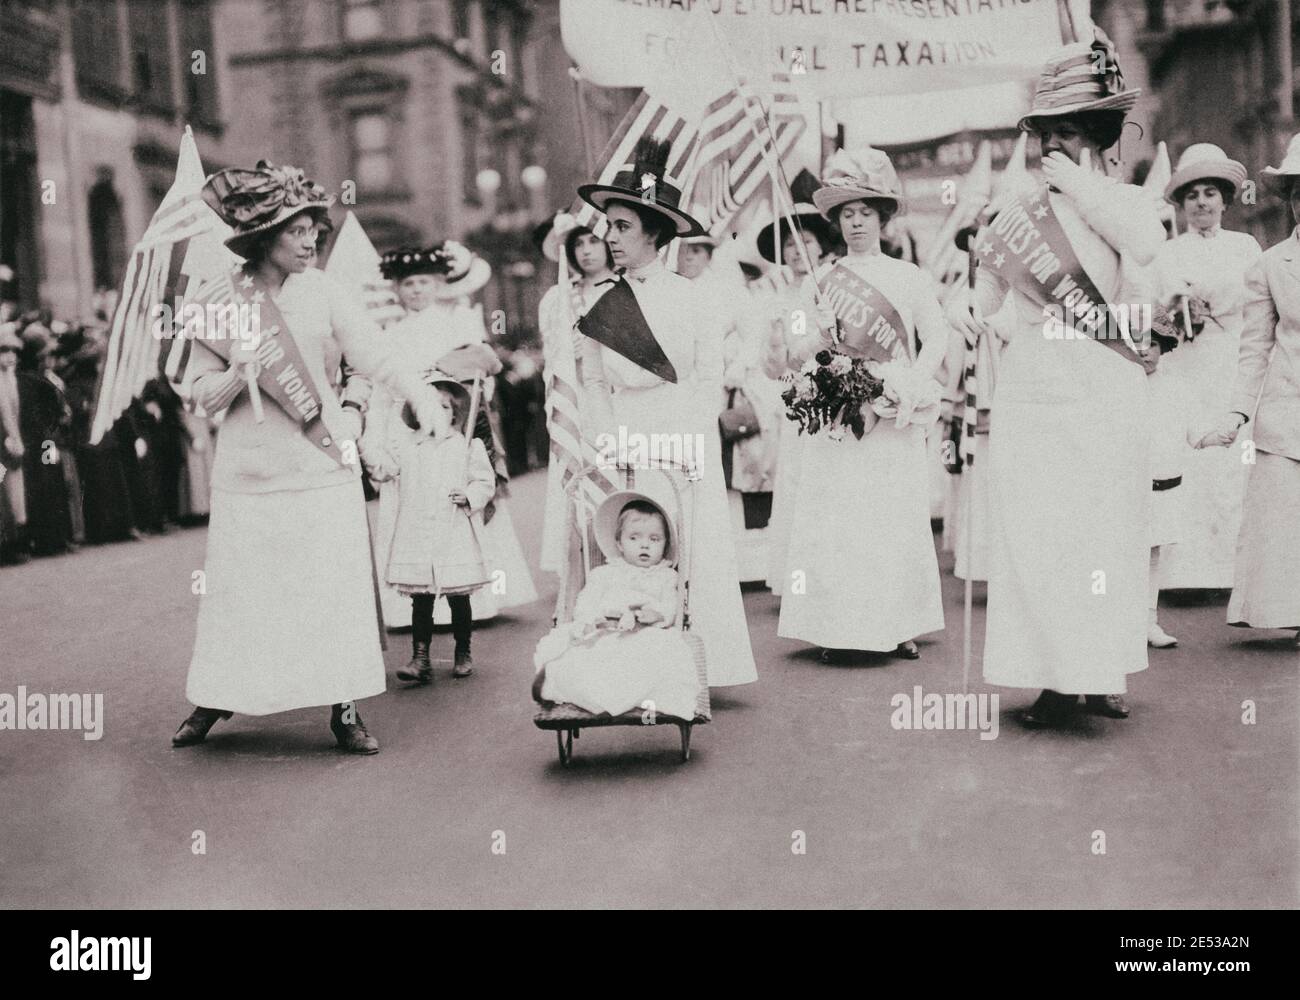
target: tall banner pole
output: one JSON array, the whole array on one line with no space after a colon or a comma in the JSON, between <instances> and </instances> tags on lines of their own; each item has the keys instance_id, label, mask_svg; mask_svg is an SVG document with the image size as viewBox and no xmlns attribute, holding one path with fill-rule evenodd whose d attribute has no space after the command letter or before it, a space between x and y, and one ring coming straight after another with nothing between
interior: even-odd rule
<instances>
[{"instance_id":1,"label":"tall banner pole","mask_svg":"<svg viewBox=\"0 0 1300 1000\"><path fill-rule=\"evenodd\" d=\"M594 158L590 144L586 120L585 107L585 102L582 91L582 78L579 69L572 65L569 69L569 74L574 84L575 101L586 172L589 179L595 179L594 168Z\"/></svg>"}]
</instances>

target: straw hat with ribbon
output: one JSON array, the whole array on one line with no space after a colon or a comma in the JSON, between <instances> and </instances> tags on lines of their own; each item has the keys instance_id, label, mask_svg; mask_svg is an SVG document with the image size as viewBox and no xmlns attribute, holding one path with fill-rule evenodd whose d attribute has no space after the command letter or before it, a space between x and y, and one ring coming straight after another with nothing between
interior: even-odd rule
<instances>
[{"instance_id":1,"label":"straw hat with ribbon","mask_svg":"<svg viewBox=\"0 0 1300 1000\"><path fill-rule=\"evenodd\" d=\"M1208 143L1197 143L1188 147L1180 157L1170 180L1166 186L1164 196L1166 200L1175 205L1179 204L1184 194L1183 189L1198 181L1218 181L1228 184L1234 196L1246 178L1247 172L1243 164L1229 158L1221 147Z\"/></svg>"},{"instance_id":2,"label":"straw hat with ribbon","mask_svg":"<svg viewBox=\"0 0 1300 1000\"><path fill-rule=\"evenodd\" d=\"M276 165L261 159L253 170L233 168L222 170L208 177L202 190L203 199L235 232L224 241L232 252L245 257L255 238L305 211L314 211L327 218L327 210L336 200L321 186L307 178L302 170L288 165Z\"/></svg>"},{"instance_id":3,"label":"straw hat with ribbon","mask_svg":"<svg viewBox=\"0 0 1300 1000\"><path fill-rule=\"evenodd\" d=\"M1019 120L1018 127L1025 131L1034 131L1037 121L1087 112L1109 111L1126 112L1133 108L1141 91L1127 89L1118 62L1115 46L1100 28L1094 28L1093 42L1076 42L1063 47L1047 61L1040 76L1029 112Z\"/></svg>"},{"instance_id":4,"label":"straw hat with ribbon","mask_svg":"<svg viewBox=\"0 0 1300 1000\"><path fill-rule=\"evenodd\" d=\"M814 204L823 217L829 219L831 209L853 201L864 200L888 203L892 212L900 211L903 203L902 189L896 172L887 154L881 150L869 146L851 153L842 149L836 151L827 159L821 180L822 185L813 194Z\"/></svg>"},{"instance_id":5,"label":"straw hat with ribbon","mask_svg":"<svg viewBox=\"0 0 1300 1000\"><path fill-rule=\"evenodd\" d=\"M1277 167L1265 166L1262 171L1265 180L1278 189L1284 189L1287 183L1292 179L1300 176L1300 133L1291 139L1281 165Z\"/></svg>"},{"instance_id":6,"label":"straw hat with ribbon","mask_svg":"<svg viewBox=\"0 0 1300 1000\"><path fill-rule=\"evenodd\" d=\"M666 178L667 163L671 150L670 144L647 137L640 140L635 149L632 162L626 164L615 176L611 184L588 184L578 187L578 194L583 200L603 212L609 204L621 202L636 205L663 215L673 223L676 237L706 236L706 231L700 223L680 208L683 192Z\"/></svg>"},{"instance_id":7,"label":"straw hat with ribbon","mask_svg":"<svg viewBox=\"0 0 1300 1000\"><path fill-rule=\"evenodd\" d=\"M623 490L611 494L602 501L595 514L593 527L596 540L601 551L609 562L623 561L617 542L618 519L627 505L634 502L643 502L655 508L663 518L666 530L666 537L663 561L670 565L676 564L677 548L672 519L660 503L641 493L633 490Z\"/></svg>"}]
</instances>

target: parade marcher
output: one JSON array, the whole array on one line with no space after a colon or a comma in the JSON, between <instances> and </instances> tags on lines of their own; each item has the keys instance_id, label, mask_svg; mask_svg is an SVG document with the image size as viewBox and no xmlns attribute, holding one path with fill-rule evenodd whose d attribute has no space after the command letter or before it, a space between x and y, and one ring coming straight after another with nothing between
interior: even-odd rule
<instances>
[{"instance_id":1,"label":"parade marcher","mask_svg":"<svg viewBox=\"0 0 1300 1000\"><path fill-rule=\"evenodd\" d=\"M471 649L472 619L469 596L490 581L480 540L483 530L481 513L494 494L497 480L481 440L464 432L471 405L470 393L456 380L435 375L427 379L439 394L453 433L437 437L418 427L409 406L402 406L401 426L391 425L386 448L364 456L376 482L395 482L399 491L394 536L388 551L386 579L412 600L412 659L396 673L402 681L426 684L433 680L430 646L434 624L434 605L438 596L445 597L450 608L454 643L453 677L464 678L473 672Z\"/></svg>"},{"instance_id":2,"label":"parade marcher","mask_svg":"<svg viewBox=\"0 0 1300 1000\"><path fill-rule=\"evenodd\" d=\"M1049 187L1016 197L977 238L980 262L972 312L969 295L957 298L948 313L955 325L974 334L989 335L983 322L1011 290L1017 315L1001 357L989 435L990 551L984 678L989 684L1045 690L1023 719L1030 726L1064 722L1084 694L1092 711L1125 718L1126 675L1147 667L1148 523L1151 483L1148 461L1146 376L1140 355L1121 339L1095 338L1065 327L1056 303L1020 258L995 247L993 238L1028 219L1040 239L1017 246L1050 249L1056 261L1069 261L1071 282L1092 284L1106 304L1130 302L1123 267L1148 265L1165 236L1158 214L1142 189L1111 180L1102 169L1102 154L1116 144L1138 93L1125 89L1113 47L1098 29L1093 43L1071 43L1048 60L1021 129L1036 133L1041 146L1043 177Z\"/></svg>"},{"instance_id":3,"label":"parade marcher","mask_svg":"<svg viewBox=\"0 0 1300 1000\"><path fill-rule=\"evenodd\" d=\"M756 239L760 256L787 271L791 280L770 295L764 313L770 332L763 361L763 372L771 379L779 379L790 370L790 354L800 337L809 333L817 307L804 280L833 250L836 240L833 230L809 200L817 185L814 178L806 193L800 186L800 176L792 184L794 228L787 215L763 228ZM789 583L786 563L801 457L805 443L795 423L780 413L768 546L767 586L781 596ZM805 245L800 253L799 241Z\"/></svg>"},{"instance_id":4,"label":"parade marcher","mask_svg":"<svg viewBox=\"0 0 1300 1000\"><path fill-rule=\"evenodd\" d=\"M698 466L701 477L691 489L690 539L687 547L693 630L704 639L710 686L745 684L758 680L739 584L731 522L721 464L717 403L722 391L722 332L708 325L709 310L688 280L667 270L659 254L674 237L703 235L703 228L680 208L681 191L665 177L669 145L643 139L633 158L609 185L589 184L581 187L578 194L609 218L607 242L653 348L666 364L656 366L673 381L588 336L581 343L581 377L587 394L584 406L584 431L598 448L623 434L675 438L699 454L672 456ZM664 504L662 473L637 470L638 486ZM608 290L591 313L607 304ZM654 181L653 188L642 188L647 175Z\"/></svg>"},{"instance_id":5,"label":"parade marcher","mask_svg":"<svg viewBox=\"0 0 1300 1000\"><path fill-rule=\"evenodd\" d=\"M481 395L474 433L483 443L497 474L497 492L484 514L486 552L490 565L503 574L504 589L493 587L479 589L471 595L471 608L475 621L491 620L501 609L530 603L537 595L505 502L508 480L504 453L491 427L489 416L491 378L500 370L500 360L487 344L481 311L469 305L469 297L487 285L492 271L485 260L452 240L426 248L404 248L384 254L381 264L382 275L392 281L408 317L386 331L418 377L435 370L463 382L479 379ZM400 420L402 401L378 386L370 397L365 436L381 448L387 440L391 426ZM374 544L382 564L396 526L397 484L381 485ZM411 603L390 585L380 588L384 618L389 629L410 625ZM435 605L435 624L450 624L450 606Z\"/></svg>"},{"instance_id":6,"label":"parade marcher","mask_svg":"<svg viewBox=\"0 0 1300 1000\"><path fill-rule=\"evenodd\" d=\"M186 694L197 707L172 738L178 747L201 742L215 722L236 712L263 715L317 705L332 705L330 728L340 748L363 755L378 752L378 741L368 733L353 702L385 691L370 546L358 468L344 447L361 435L360 405L342 406L329 386L344 353L352 367L414 403L420 427L450 433L439 399L406 365L394 341L384 339L358 303L309 262L314 259L318 226L334 199L296 168L260 161L255 170L224 170L207 179L202 197L234 231L225 244L246 261L232 280L237 294L260 305L260 326L272 339L270 352L242 340L230 345L228 362L196 343L183 379L185 394L210 414L226 411L217 439L205 579ZM314 407L292 417L263 390L259 423L247 388L259 357L268 365L291 358ZM264 367L259 384L273 385L274 371Z\"/></svg>"},{"instance_id":7,"label":"parade marcher","mask_svg":"<svg viewBox=\"0 0 1300 1000\"><path fill-rule=\"evenodd\" d=\"M543 345L546 386L546 410L551 442L540 560L541 570L559 573L568 548L570 517L564 489L564 469L581 464L582 420L582 392L577 370L577 346L580 336L573 325L601 297L613 275L613 261L607 244L586 227L579 226L570 213L559 213L554 220L541 246L545 257L558 263L563 254L569 280L549 288L539 304L539 328Z\"/></svg>"},{"instance_id":8,"label":"parade marcher","mask_svg":"<svg viewBox=\"0 0 1300 1000\"><path fill-rule=\"evenodd\" d=\"M1230 446L1245 425L1253 423L1254 463L1249 472L1237 550L1233 592L1228 606L1228 622L1239 627L1296 629L1295 644L1300 649L1300 280L1300 137L1293 138L1281 166L1264 168L1264 177L1287 198L1295 228L1287 238L1270 249L1247 272L1241 347L1230 413L1221 418L1213 442Z\"/></svg>"},{"instance_id":9,"label":"parade marcher","mask_svg":"<svg viewBox=\"0 0 1300 1000\"><path fill-rule=\"evenodd\" d=\"M1196 418L1207 433L1229 406L1241 334L1246 271L1262 254L1254 236L1221 228L1222 217L1246 177L1246 168L1214 144L1196 143L1182 153L1164 196L1185 214L1186 230L1161 246L1154 261L1159 297L1182 326L1188 317L1193 325L1178 350L1160 362L1162 368L1181 374L1193 393ZM1225 451L1209 447L1189 456L1181 485L1186 505L1186 527L1180 544L1165 549L1160 560L1159 586L1164 589L1230 588L1247 471L1239 448Z\"/></svg>"},{"instance_id":10,"label":"parade marcher","mask_svg":"<svg viewBox=\"0 0 1300 1000\"><path fill-rule=\"evenodd\" d=\"M71 421L71 411L64 393L47 376L53 344L51 331L43 323L28 324L21 332L24 347L19 356L17 380L19 401L19 417L23 449L23 486L27 516L27 528L33 554L39 556L61 555L69 552L72 538L72 521L69 506L69 493L63 467Z\"/></svg>"},{"instance_id":11,"label":"parade marcher","mask_svg":"<svg viewBox=\"0 0 1300 1000\"><path fill-rule=\"evenodd\" d=\"M944 319L933 280L914 265L881 252L880 230L902 207L901 184L886 153L866 147L852 155L840 149L828 159L814 202L823 216L839 231L848 249L842 260L818 268L817 280L824 283L835 268L843 268L880 296L900 339L906 337L905 360L891 361L885 389L899 405L877 409L863 437L857 438L836 428L816 432L802 451L786 564L788 573L800 573L802 586L789 585L782 602L777 634L821 645L823 662L830 662L838 649L890 652L912 660L920 655L913 638L944 628L940 578L930 522L926 427L937 419L943 387L935 380L945 356L950 330ZM824 308L814 315L818 330L793 339L789 362L799 367L835 344L838 334L834 315Z\"/></svg>"},{"instance_id":12,"label":"parade marcher","mask_svg":"<svg viewBox=\"0 0 1300 1000\"><path fill-rule=\"evenodd\" d=\"M17 334L17 323L9 322L0 325L0 463L4 466L0 485L0 564L26 562L30 554L27 533L27 512L23 476L24 449L20 416L21 408L17 369L18 356L24 344Z\"/></svg>"}]
</instances>

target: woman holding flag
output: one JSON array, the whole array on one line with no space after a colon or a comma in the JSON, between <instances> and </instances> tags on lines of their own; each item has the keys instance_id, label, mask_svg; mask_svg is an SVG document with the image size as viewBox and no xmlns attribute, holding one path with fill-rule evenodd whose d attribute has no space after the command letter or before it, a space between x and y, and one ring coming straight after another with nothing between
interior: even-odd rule
<instances>
[{"instance_id":1,"label":"woman holding flag","mask_svg":"<svg viewBox=\"0 0 1300 1000\"><path fill-rule=\"evenodd\" d=\"M216 442L209 534L195 644L185 694L197 707L172 738L176 747L201 743L214 723L235 713L263 715L318 705L332 705L331 729L341 750L369 755L379 748L351 702L386 690L373 572L355 442L361 431L360 404L339 404L327 376L338 369L343 352L353 368L380 381L412 403L420 425L447 434L449 424L438 399L354 300L311 264L332 197L295 168L260 162L255 170L226 169L208 178L202 197L234 231L225 244L246 261L226 283L230 297L258 319L259 337L195 341L184 380L188 393L209 415L226 411Z\"/></svg>"},{"instance_id":2,"label":"woman holding flag","mask_svg":"<svg viewBox=\"0 0 1300 1000\"><path fill-rule=\"evenodd\" d=\"M658 472L642 472L655 456L617 453L616 442L661 439L682 442L682 454L659 456L698 467L701 477L689 491L691 507L688 523L688 575L693 628L704 640L710 687L755 682L757 675L742 601L717 426L722 386L722 331L708 327L706 318L713 314L687 279L667 270L659 252L675 238L704 234L700 224L680 209L681 191L665 178L670 145L643 138L635 150L634 159L608 183L580 186L578 195L609 218L607 242L620 276L582 320L581 377L586 392L583 434L613 461L636 467L638 488L675 508Z\"/></svg>"},{"instance_id":3,"label":"woman holding flag","mask_svg":"<svg viewBox=\"0 0 1300 1000\"><path fill-rule=\"evenodd\" d=\"M988 609L983 678L994 685L1045 689L1022 719L1029 727L1065 723L1084 694L1089 710L1114 718L1127 718L1126 675L1147 667L1148 512L1151 488L1147 439L1147 386L1143 356L1131 334L1118 335L1110 322L1092 330L1073 308L1085 299L1100 308L1140 303L1127 266L1149 264L1165 237L1156 209L1142 189L1109 179L1102 167L1102 154L1116 144L1138 93L1126 89L1110 41L1098 30L1094 42L1068 44L1047 62L1029 112L1018 125L1040 138L1045 188L1012 199L974 240L980 263L975 293L954 300L949 318L973 336L990 334L983 323L1011 289L1015 314L1001 359L989 438L990 523Z\"/></svg>"},{"instance_id":4,"label":"woman holding flag","mask_svg":"<svg viewBox=\"0 0 1300 1000\"><path fill-rule=\"evenodd\" d=\"M876 316L894 332L898 353L879 364L886 394L871 405L863 437L847 434L842 426L819 430L809 439L801 457L785 571L792 578L784 590L777 634L821 645L823 662L831 661L836 650L879 650L915 660L920 655L913 638L945 627L938 567L930 526L926 426L937 419L942 387L935 379L946 352L950 329L944 319L933 280L916 266L881 252L881 229L902 206L901 184L887 154L869 147L852 155L840 149L827 160L821 187L814 192L815 207L842 234L848 253L837 262L818 268L817 279L825 302L829 286L855 288L862 301L876 302ZM793 368L841 361L835 353L873 357L865 340L849 341L835 315L826 307L815 316L818 328L792 337L788 361Z\"/></svg>"}]
</instances>

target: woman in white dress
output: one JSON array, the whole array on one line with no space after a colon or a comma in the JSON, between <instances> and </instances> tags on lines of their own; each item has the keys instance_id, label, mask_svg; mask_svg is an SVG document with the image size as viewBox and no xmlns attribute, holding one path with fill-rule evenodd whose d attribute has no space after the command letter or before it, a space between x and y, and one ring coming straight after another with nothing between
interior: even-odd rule
<instances>
[{"instance_id":1,"label":"woman in white dress","mask_svg":"<svg viewBox=\"0 0 1300 1000\"><path fill-rule=\"evenodd\" d=\"M561 281L546 292L539 305L539 329L541 333L546 377L546 409L552 446L548 462L548 475L540 563L541 570L559 573L569 543L569 514L563 476L570 459L562 448L557 452L557 444L581 445L581 388L577 373L577 344L581 337L573 324L595 304L608 285L599 284L613 278L613 262L608 246L587 227L578 226L573 216L563 212L556 217L542 245L544 256L559 263L562 259Z\"/></svg>"},{"instance_id":2,"label":"woman in white dress","mask_svg":"<svg viewBox=\"0 0 1300 1000\"><path fill-rule=\"evenodd\" d=\"M764 372L770 379L780 379L790 371L790 352L800 336L806 333L816 314L816 305L810 287L804 280L832 250L835 240L831 227L811 203L796 202L792 213L797 230L783 216L779 228L775 222L760 231L757 241L760 255L773 263L787 267L794 281L771 293L762 316L770 325L763 365ZM801 456L806 441L799 433L797 424L782 415L777 434L778 440L771 517L769 524L769 554L766 585L779 596L784 596L789 583L786 565ZM803 241L805 253L799 251L799 241Z\"/></svg>"},{"instance_id":3,"label":"woman in white dress","mask_svg":"<svg viewBox=\"0 0 1300 1000\"><path fill-rule=\"evenodd\" d=\"M578 194L609 218L607 243L650 333L677 376L672 382L605 345L585 336L581 344L581 376L587 395L584 406L584 432L599 450L623 434L683 441L682 459L697 465L701 478L688 488L690 509L685 542L692 628L704 641L710 686L739 685L758 680L740 589L716 423L722 376L721 334L700 321L711 313L698 299L690 280L666 270L659 253L674 237L702 234L701 226L678 208L681 192L664 177L668 146L643 139L632 162L608 185L584 184ZM637 467L635 485L671 510L676 506L662 472ZM642 183L648 173L655 184L643 192Z\"/></svg>"},{"instance_id":4,"label":"woman in white dress","mask_svg":"<svg viewBox=\"0 0 1300 1000\"><path fill-rule=\"evenodd\" d=\"M839 150L827 161L823 184L813 195L818 210L840 231L848 249L844 258L817 271L820 282L836 267L846 268L882 294L898 315L910 342L906 384L886 385L918 405L928 392L929 402L908 422L882 417L861 439L824 429L808 439L802 453L785 567L793 579L784 592L777 634L823 646L823 660L832 660L835 650L891 651L911 660L920 656L913 638L944 628L939 568L931 530L926 425L937 419L942 387L935 379L945 356L950 330L944 319L933 280L914 265L881 252L880 230L901 205L901 186L886 153L868 148L853 156ZM831 345L835 317L823 312L815 315L818 329L790 339L789 360L795 368Z\"/></svg>"},{"instance_id":5,"label":"woman in white dress","mask_svg":"<svg viewBox=\"0 0 1300 1000\"><path fill-rule=\"evenodd\" d=\"M354 443L361 431L360 404L341 405L328 380L345 354L351 366L411 400L421 426L448 433L448 423L436 398L353 298L312 266L318 231L333 199L296 169L261 162L255 170L226 170L212 176L202 196L235 231L226 244L247 261L234 280L260 308L266 354L241 341L231 347L227 361L195 342L183 380L186 393L209 414L226 413L217 437L204 583L185 695L197 707L172 738L176 747L201 743L214 723L235 713L264 715L317 705L332 705L331 729L341 749L366 755L379 751L351 702L386 690L365 511ZM246 391L258 363L278 351L280 358L300 353L306 392L315 387L319 418L303 424L261 391L261 420Z\"/></svg>"},{"instance_id":6,"label":"woman in white dress","mask_svg":"<svg viewBox=\"0 0 1300 1000\"><path fill-rule=\"evenodd\" d=\"M1001 305L1010 286L1017 318L1001 356L989 434L990 517L988 607L983 676L990 684L1045 690L1023 719L1029 727L1067 722L1083 693L1091 710L1115 718L1127 717L1126 676L1147 666L1148 511L1151 487L1146 429L1147 387L1141 356L1119 341L1112 347L1086 336L1070 337L1055 318L1045 327L1044 301L1035 297L1033 276L1012 284L997 271L998 260L990 253L980 259L973 314L961 298L949 310L953 323L976 335L987 335L982 318ZM1157 212L1141 189L1114 181L1101 170L1102 154L1117 142L1137 92L1125 90L1112 45L1099 30L1095 42L1070 44L1048 61L1029 112L1019 128L1037 133L1047 187L1004 207L996 223L1054 213L1070 249L1108 304L1134 301L1124 287L1121 263L1147 266L1165 236ZM1094 73L1099 60L1109 73ZM980 233L981 253L989 241Z\"/></svg>"},{"instance_id":7,"label":"woman in white dress","mask_svg":"<svg viewBox=\"0 0 1300 1000\"><path fill-rule=\"evenodd\" d=\"M1183 301L1187 302L1194 333L1159 365L1182 378L1192 393L1193 418L1207 432L1229 406L1241 335L1246 272L1263 252L1253 235L1222 229L1222 217L1247 174L1244 165L1228 158L1220 147L1198 142L1184 152L1166 189L1166 199L1184 211L1186 231L1161 246L1154 263L1160 298L1181 322ZM1162 547L1157 578L1161 589L1228 588L1233 585L1233 565L1248 466L1239 447L1230 449L1205 448L1188 457L1181 487L1186 514L1183 536L1179 544Z\"/></svg>"},{"instance_id":8,"label":"woman in white dress","mask_svg":"<svg viewBox=\"0 0 1300 1000\"><path fill-rule=\"evenodd\" d=\"M503 457L489 429L486 411L490 398L491 376L500 370L500 362L487 344L481 311L469 305L468 297L483 287L491 277L488 263L450 240L431 249L407 248L387 253L381 259L381 273L395 283L398 296L407 315L384 332L395 341L418 376L434 369L465 382L478 374L482 388L476 432L495 459L499 490L485 519L484 546L494 577L493 584L473 592L470 602L473 621L491 620L500 610L536 601L537 595L501 491L506 480ZM402 400L378 387L371 395L362 450L372 444L381 452L392 425L400 419ZM376 551L380 566L385 565L396 527L397 487L395 481L379 485L380 498L374 532ZM381 585L381 603L386 627L393 629L411 626L411 600L386 583ZM435 604L435 624L444 625L452 621L446 601Z\"/></svg>"},{"instance_id":9,"label":"woman in white dress","mask_svg":"<svg viewBox=\"0 0 1300 1000\"><path fill-rule=\"evenodd\" d=\"M1230 446L1247 424L1252 425L1255 456L1249 472L1235 567L1234 587L1228 610L1228 623L1240 627L1295 630L1293 648L1300 650L1300 229L1298 225L1287 238L1264 253L1247 274L1243 332L1231 408L1220 420L1214 443ZM1265 167L1264 177L1279 188L1290 207L1293 223L1300 223L1300 137L1294 136L1281 167Z\"/></svg>"}]
</instances>

